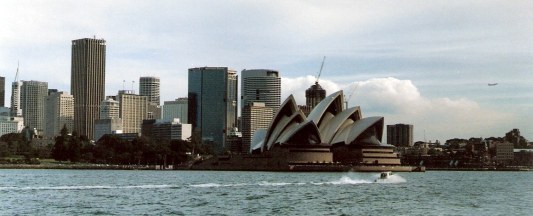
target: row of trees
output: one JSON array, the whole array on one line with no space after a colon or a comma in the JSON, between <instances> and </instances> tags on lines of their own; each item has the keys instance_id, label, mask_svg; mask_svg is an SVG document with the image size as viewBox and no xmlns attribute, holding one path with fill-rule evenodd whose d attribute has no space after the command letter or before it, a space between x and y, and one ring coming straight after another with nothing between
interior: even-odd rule
<instances>
[{"instance_id":1,"label":"row of trees","mask_svg":"<svg viewBox=\"0 0 533 216\"><path fill-rule=\"evenodd\" d=\"M69 136L68 131L64 126L60 136L56 137L54 145L51 154L52 158L59 161L84 162L97 163L149 165L158 164L179 164L188 160L189 152L196 154L211 154L212 150L208 146L200 144L193 139L192 141L176 140L156 139L142 136L130 141L122 139L116 135L105 135L95 143L91 143L85 136L79 136L75 131Z\"/></svg>"},{"instance_id":2,"label":"row of trees","mask_svg":"<svg viewBox=\"0 0 533 216\"><path fill-rule=\"evenodd\" d=\"M49 157L52 146L51 145L33 146L30 141L31 141L28 137L23 135L23 133L12 133L8 134L5 134L0 137L0 163L32 163L37 161L31 159L38 158L45 158Z\"/></svg>"}]
</instances>

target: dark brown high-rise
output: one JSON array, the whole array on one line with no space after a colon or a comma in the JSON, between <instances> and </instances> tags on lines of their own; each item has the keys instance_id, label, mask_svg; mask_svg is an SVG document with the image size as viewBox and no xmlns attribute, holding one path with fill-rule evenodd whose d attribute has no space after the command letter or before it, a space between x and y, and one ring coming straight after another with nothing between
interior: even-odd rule
<instances>
[{"instance_id":1,"label":"dark brown high-rise","mask_svg":"<svg viewBox=\"0 0 533 216\"><path fill-rule=\"evenodd\" d=\"M83 38L84 39L72 40L71 83L71 91L74 98L74 129L81 135L85 135L92 139L94 132L94 121L99 118L99 110L101 102L105 99L105 71L106 47L105 40L101 39L97 39Z\"/></svg>"}]
</instances>

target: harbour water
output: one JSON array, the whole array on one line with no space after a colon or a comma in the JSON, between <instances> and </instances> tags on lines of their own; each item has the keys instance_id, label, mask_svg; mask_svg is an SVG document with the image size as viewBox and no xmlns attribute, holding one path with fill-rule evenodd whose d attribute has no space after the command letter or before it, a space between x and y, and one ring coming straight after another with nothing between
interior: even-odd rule
<instances>
[{"instance_id":1,"label":"harbour water","mask_svg":"<svg viewBox=\"0 0 533 216\"><path fill-rule=\"evenodd\" d=\"M380 173L296 173L274 172L227 172L205 171L146 171L124 170L17 170L0 170L0 215L137 215L141 214L158 215L529 215L533 214L533 172L489 172L430 171L423 173L397 173L387 180L375 182Z\"/></svg>"}]
</instances>

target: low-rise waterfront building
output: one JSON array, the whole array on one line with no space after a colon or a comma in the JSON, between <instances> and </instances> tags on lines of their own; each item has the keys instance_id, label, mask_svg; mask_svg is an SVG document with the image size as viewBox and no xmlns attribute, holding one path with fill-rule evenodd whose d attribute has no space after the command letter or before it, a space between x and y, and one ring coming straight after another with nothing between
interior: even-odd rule
<instances>
[{"instance_id":1,"label":"low-rise waterfront building","mask_svg":"<svg viewBox=\"0 0 533 216\"><path fill-rule=\"evenodd\" d=\"M186 140L191 137L192 133L192 124L183 124L177 119L173 119L172 121L158 120L143 120L142 131L143 136L146 136L159 139L170 140Z\"/></svg>"}]
</instances>

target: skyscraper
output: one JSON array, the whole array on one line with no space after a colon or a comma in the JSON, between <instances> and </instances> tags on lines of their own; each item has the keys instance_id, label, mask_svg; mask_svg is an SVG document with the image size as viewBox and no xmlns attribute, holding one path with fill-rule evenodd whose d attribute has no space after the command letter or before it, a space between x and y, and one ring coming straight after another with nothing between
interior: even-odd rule
<instances>
[{"instance_id":1,"label":"skyscraper","mask_svg":"<svg viewBox=\"0 0 533 216\"><path fill-rule=\"evenodd\" d=\"M253 102L263 102L266 107L273 109L274 114L280 106L281 94L281 79L279 76L279 72L274 70L257 69L255 70L243 70L241 73L241 110L243 110L245 106Z\"/></svg>"},{"instance_id":2,"label":"skyscraper","mask_svg":"<svg viewBox=\"0 0 533 216\"><path fill-rule=\"evenodd\" d=\"M65 125L70 133L73 129L74 111L74 100L73 96L65 92L51 92L46 99L46 125L45 132L46 136L52 138L60 134L60 132Z\"/></svg>"},{"instance_id":3,"label":"skyscraper","mask_svg":"<svg viewBox=\"0 0 533 216\"><path fill-rule=\"evenodd\" d=\"M236 126L237 118L237 77L236 72L225 67L202 67L200 68L190 68L188 72L188 109L189 113L188 120L193 126L193 131L198 133L203 141L212 145L215 151L220 153L224 150L226 137L231 129Z\"/></svg>"},{"instance_id":4,"label":"skyscraper","mask_svg":"<svg viewBox=\"0 0 533 216\"><path fill-rule=\"evenodd\" d=\"M32 81L23 81L21 89L21 100L22 115L24 118L24 125L31 129L35 129L40 133L44 132L45 126L46 98L48 94L48 82Z\"/></svg>"},{"instance_id":5,"label":"skyscraper","mask_svg":"<svg viewBox=\"0 0 533 216\"><path fill-rule=\"evenodd\" d=\"M105 99L105 76L106 42L102 39L98 39L82 38L84 39L72 40L72 47L71 76L71 91L74 98L74 129L81 135L85 135L91 138L94 132L94 121L98 119L100 104Z\"/></svg>"},{"instance_id":6,"label":"skyscraper","mask_svg":"<svg viewBox=\"0 0 533 216\"><path fill-rule=\"evenodd\" d=\"M153 104L160 105L160 78L158 77L140 77L139 88L139 95L148 97L148 102Z\"/></svg>"},{"instance_id":7,"label":"skyscraper","mask_svg":"<svg viewBox=\"0 0 533 216\"><path fill-rule=\"evenodd\" d=\"M408 147L413 146L413 125L405 124L397 124L393 125L387 125L387 143L398 147Z\"/></svg>"},{"instance_id":8,"label":"skyscraper","mask_svg":"<svg viewBox=\"0 0 533 216\"><path fill-rule=\"evenodd\" d=\"M0 75L0 107L4 107L5 105L5 77L1 77Z\"/></svg>"}]
</instances>

